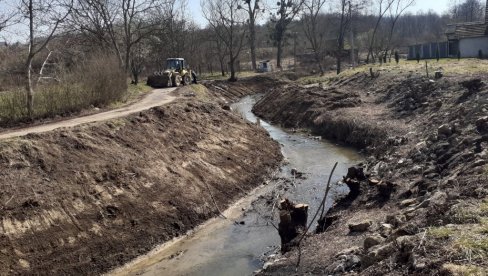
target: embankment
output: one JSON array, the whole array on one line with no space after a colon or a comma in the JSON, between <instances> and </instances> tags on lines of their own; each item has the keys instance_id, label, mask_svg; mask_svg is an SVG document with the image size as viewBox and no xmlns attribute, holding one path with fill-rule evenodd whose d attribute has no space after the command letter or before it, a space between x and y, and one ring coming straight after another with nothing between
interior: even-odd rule
<instances>
[{"instance_id":1,"label":"embankment","mask_svg":"<svg viewBox=\"0 0 488 276\"><path fill-rule=\"evenodd\" d=\"M254 111L266 120L293 128L307 128L320 135L364 150L369 155L361 167L365 174L360 177L349 175L343 181L359 186L359 193L356 198L349 198L338 203L329 213L325 232L309 236L302 244L301 262L297 271L298 250L287 253L284 260L280 260L263 271L263 275L279 275L291 273L320 275L329 274L358 273L364 275L406 274L429 275L441 272L447 275L485 275L488 257L488 197L487 163L488 159L488 116L488 92L486 76L447 76L439 80L433 80L409 73L384 71L377 79L363 73L332 79L322 86L305 88L290 84L274 88L255 106Z\"/></svg>"},{"instance_id":2,"label":"embankment","mask_svg":"<svg viewBox=\"0 0 488 276\"><path fill-rule=\"evenodd\" d=\"M182 100L120 119L0 141L0 218L0 274L67 275L71 274L97 275L147 252L155 246L182 234L208 219L218 214L216 205L222 210L250 190L263 182L269 171L275 169L282 158L279 145L269 138L265 130L247 122L218 104L193 100Z\"/></svg>"}]
</instances>

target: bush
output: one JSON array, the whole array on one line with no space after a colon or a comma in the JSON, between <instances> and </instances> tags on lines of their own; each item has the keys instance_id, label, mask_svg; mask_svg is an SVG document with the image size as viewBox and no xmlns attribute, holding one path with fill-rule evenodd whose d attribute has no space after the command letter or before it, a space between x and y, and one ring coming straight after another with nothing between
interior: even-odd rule
<instances>
[{"instance_id":1,"label":"bush","mask_svg":"<svg viewBox=\"0 0 488 276\"><path fill-rule=\"evenodd\" d=\"M104 107L114 102L127 100L127 80L126 75L120 68L116 59L111 57L98 55L91 58L86 61L80 66L68 72L63 73L58 82L53 82L45 84L41 84L36 87L34 97L34 119L40 119L49 118L57 116L64 116L82 111L82 110L94 107ZM24 88L19 87L6 92L0 93L0 126L11 126L17 123L29 121L27 106L27 93Z\"/></svg>"}]
</instances>

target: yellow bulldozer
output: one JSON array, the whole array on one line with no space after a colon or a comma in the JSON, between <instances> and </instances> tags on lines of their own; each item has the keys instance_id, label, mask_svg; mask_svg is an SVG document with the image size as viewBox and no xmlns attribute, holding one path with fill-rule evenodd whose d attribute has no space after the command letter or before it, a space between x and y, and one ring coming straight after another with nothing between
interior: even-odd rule
<instances>
[{"instance_id":1,"label":"yellow bulldozer","mask_svg":"<svg viewBox=\"0 0 488 276\"><path fill-rule=\"evenodd\" d=\"M188 68L184 58L168 58L166 62L166 66L165 70L161 71L154 72L151 76L148 77L147 84L148 85L155 88L166 87L177 87L180 85L188 85L192 83L192 82L196 83L196 75L194 71Z\"/></svg>"}]
</instances>

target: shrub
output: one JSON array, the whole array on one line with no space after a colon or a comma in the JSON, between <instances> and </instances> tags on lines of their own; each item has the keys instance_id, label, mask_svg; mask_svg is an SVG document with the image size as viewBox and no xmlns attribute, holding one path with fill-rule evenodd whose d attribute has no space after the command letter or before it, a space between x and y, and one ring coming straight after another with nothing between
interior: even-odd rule
<instances>
[{"instance_id":1,"label":"shrub","mask_svg":"<svg viewBox=\"0 0 488 276\"><path fill-rule=\"evenodd\" d=\"M34 119L40 119L58 116L64 116L94 107L104 107L114 102L127 100L127 81L126 74L120 68L116 59L112 57L104 55L96 55L89 59L79 66L68 72L64 72L60 78L59 82L52 82L38 85L35 90L34 99ZM27 94L24 88L18 87L5 92L0 93L0 126L11 126L20 122L25 122L29 120L27 109Z\"/></svg>"}]
</instances>

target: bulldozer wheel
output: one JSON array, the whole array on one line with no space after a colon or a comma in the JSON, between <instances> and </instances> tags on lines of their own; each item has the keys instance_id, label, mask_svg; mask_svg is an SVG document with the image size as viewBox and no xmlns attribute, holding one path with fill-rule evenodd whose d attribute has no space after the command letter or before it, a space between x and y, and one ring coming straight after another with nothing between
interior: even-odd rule
<instances>
[{"instance_id":1,"label":"bulldozer wheel","mask_svg":"<svg viewBox=\"0 0 488 276\"><path fill-rule=\"evenodd\" d=\"M171 80L173 88L174 87L178 87L180 85L181 81L181 77L179 75L175 75Z\"/></svg>"},{"instance_id":2,"label":"bulldozer wheel","mask_svg":"<svg viewBox=\"0 0 488 276\"><path fill-rule=\"evenodd\" d=\"M191 83L191 78L187 73L183 78L183 84L186 85L190 85Z\"/></svg>"}]
</instances>

